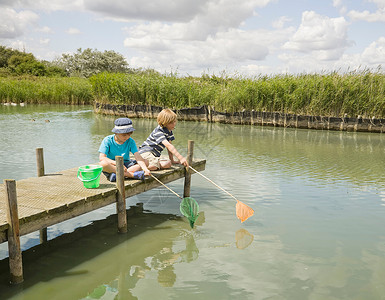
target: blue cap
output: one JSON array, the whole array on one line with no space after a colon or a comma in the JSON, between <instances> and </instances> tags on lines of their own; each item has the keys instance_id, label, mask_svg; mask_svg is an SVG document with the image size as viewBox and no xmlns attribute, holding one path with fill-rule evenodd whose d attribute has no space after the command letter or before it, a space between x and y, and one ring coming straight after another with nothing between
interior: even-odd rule
<instances>
[{"instance_id":1,"label":"blue cap","mask_svg":"<svg viewBox=\"0 0 385 300\"><path fill-rule=\"evenodd\" d=\"M112 130L113 133L129 133L134 131L135 129L133 128L131 119L127 118L119 118L114 121L115 126Z\"/></svg>"}]
</instances>

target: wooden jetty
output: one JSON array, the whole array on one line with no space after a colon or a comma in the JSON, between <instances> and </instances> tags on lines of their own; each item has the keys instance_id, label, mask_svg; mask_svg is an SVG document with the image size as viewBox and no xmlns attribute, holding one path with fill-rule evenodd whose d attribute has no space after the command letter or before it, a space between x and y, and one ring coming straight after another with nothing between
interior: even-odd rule
<instances>
[{"instance_id":1,"label":"wooden jetty","mask_svg":"<svg viewBox=\"0 0 385 300\"><path fill-rule=\"evenodd\" d=\"M38 177L30 178L17 181L11 180L4 180L4 186L0 186L0 243L8 241L10 271L11 275L11 283L19 283L23 281L22 264L20 245L20 236L40 230L42 243L46 237L46 228L53 225L113 203L117 203L118 225L118 231L122 233L127 232L126 198L160 186L154 178L146 178L144 182L140 180L130 179L123 179L123 157L117 157L117 183L108 182L105 176L101 175L99 188L87 189L77 177L78 167L51 174L44 174L44 163L42 157L42 148L36 148ZM181 165L174 165L169 169L151 172L164 184L185 177L184 190L184 197L190 196L191 172ZM204 170L206 161L202 159L193 159L193 141L189 141L187 159L192 166L199 171Z\"/></svg>"}]
</instances>

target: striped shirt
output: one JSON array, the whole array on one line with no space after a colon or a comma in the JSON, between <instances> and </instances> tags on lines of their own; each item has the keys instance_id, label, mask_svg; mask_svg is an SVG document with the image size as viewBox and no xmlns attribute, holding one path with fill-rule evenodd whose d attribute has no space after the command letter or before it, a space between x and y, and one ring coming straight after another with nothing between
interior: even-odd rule
<instances>
[{"instance_id":1,"label":"striped shirt","mask_svg":"<svg viewBox=\"0 0 385 300\"><path fill-rule=\"evenodd\" d=\"M139 153L152 152L156 157L160 157L162 151L165 147L162 142L166 140L170 142L174 140L175 138L172 131L170 131L165 127L161 127L159 124L152 132L139 148Z\"/></svg>"}]
</instances>

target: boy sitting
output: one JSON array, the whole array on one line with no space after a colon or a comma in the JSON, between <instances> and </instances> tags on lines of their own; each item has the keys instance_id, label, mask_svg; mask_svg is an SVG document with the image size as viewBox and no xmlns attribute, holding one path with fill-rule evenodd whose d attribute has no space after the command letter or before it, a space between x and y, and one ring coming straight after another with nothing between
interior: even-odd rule
<instances>
[{"instance_id":1,"label":"boy sitting","mask_svg":"<svg viewBox=\"0 0 385 300\"><path fill-rule=\"evenodd\" d=\"M128 118L120 118L114 121L115 126L111 131L116 134L105 137L102 142L99 149L99 163L103 168L103 172L110 182L116 182L116 165L115 156L123 156L124 162L124 176L126 177L144 180L144 175L150 175L150 171L147 167L148 163L142 157L139 153L135 142L131 137L132 132L135 130L132 125L132 121ZM135 160L130 160L130 152L135 156Z\"/></svg>"}]
</instances>

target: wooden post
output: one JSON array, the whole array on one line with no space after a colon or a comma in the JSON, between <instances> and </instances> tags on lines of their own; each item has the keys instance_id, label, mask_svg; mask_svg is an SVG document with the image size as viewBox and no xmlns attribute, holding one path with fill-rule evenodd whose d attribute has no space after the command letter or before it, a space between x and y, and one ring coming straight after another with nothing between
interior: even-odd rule
<instances>
[{"instance_id":1,"label":"wooden post","mask_svg":"<svg viewBox=\"0 0 385 300\"><path fill-rule=\"evenodd\" d=\"M16 180L4 180L7 202L6 200L7 210L7 217L9 226L8 231L8 245L9 255L10 277L10 282L13 284L17 284L23 282L22 251L21 253L20 240L19 223L17 203L16 184Z\"/></svg>"},{"instance_id":2,"label":"wooden post","mask_svg":"<svg viewBox=\"0 0 385 300\"><path fill-rule=\"evenodd\" d=\"M126 203L124 177L124 161L122 156L117 156L115 157L116 163L116 183L118 191L117 196L117 203L118 225L118 232L121 233L126 233L127 231L127 224L126 207Z\"/></svg>"},{"instance_id":3,"label":"wooden post","mask_svg":"<svg viewBox=\"0 0 385 300\"><path fill-rule=\"evenodd\" d=\"M190 195L191 177L191 172L189 168L186 168L185 173L184 189L184 193L183 197L189 197ZM194 142L193 140L189 140L188 142L187 157L187 161L190 166L192 164L193 158Z\"/></svg>"},{"instance_id":4,"label":"wooden post","mask_svg":"<svg viewBox=\"0 0 385 300\"><path fill-rule=\"evenodd\" d=\"M43 148L36 148L36 153L37 171L37 176L40 177L44 176L45 174L44 163ZM43 228L39 230L40 244L47 242L47 228Z\"/></svg>"},{"instance_id":5,"label":"wooden post","mask_svg":"<svg viewBox=\"0 0 385 300\"><path fill-rule=\"evenodd\" d=\"M43 148L36 148L36 152L37 168L37 176L40 177L45 175L44 165Z\"/></svg>"}]
</instances>

